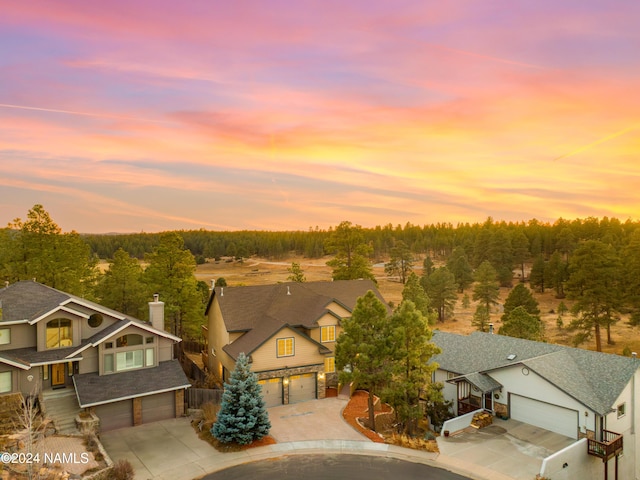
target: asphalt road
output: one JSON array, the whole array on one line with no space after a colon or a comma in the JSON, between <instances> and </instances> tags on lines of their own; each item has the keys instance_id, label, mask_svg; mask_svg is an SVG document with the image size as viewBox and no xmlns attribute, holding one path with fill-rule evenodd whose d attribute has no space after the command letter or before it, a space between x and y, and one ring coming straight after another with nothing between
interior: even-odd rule
<instances>
[{"instance_id":1,"label":"asphalt road","mask_svg":"<svg viewBox=\"0 0 640 480\"><path fill-rule=\"evenodd\" d=\"M240 465L205 476L202 480L271 480L275 478L279 480L327 480L389 480L417 479L426 480L471 480L467 478L445 470L422 464L411 463L389 458L354 455L346 455L299 455L283 457Z\"/></svg>"}]
</instances>

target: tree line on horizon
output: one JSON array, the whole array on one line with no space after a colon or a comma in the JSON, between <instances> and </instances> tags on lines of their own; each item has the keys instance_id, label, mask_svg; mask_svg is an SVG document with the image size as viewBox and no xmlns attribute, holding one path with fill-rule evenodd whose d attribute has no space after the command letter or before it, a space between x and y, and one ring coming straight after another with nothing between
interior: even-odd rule
<instances>
[{"instance_id":1,"label":"tree line on horizon","mask_svg":"<svg viewBox=\"0 0 640 480\"><path fill-rule=\"evenodd\" d=\"M595 335L600 350L600 328L605 329L610 342L610 327L624 314L629 314L631 324L640 325L640 223L627 220L586 218L571 221L560 219L550 225L535 221L516 223L497 222L490 218L481 224L439 224L420 227L412 225L365 228L345 221L327 230L315 228L305 232L248 232L175 231L156 234L100 235L81 235L75 232L63 233L40 204L28 211L26 221L17 219L0 231L0 279L10 282L35 278L42 283L67 292L95 300L108 307L139 318L146 318L146 302L153 293L160 293L168 307L172 329L196 338L209 287L194 279L196 264L211 258L232 257L239 260L254 255L277 259L293 253L313 258L332 255L327 263L333 270L333 279L374 278L372 263L385 261L385 272L407 283L417 258L423 258L421 284L439 321L444 321L460 293L474 284L474 299L485 305L486 311L477 311L475 321L484 329L491 306L495 305L500 286L511 288L515 273L534 290L554 289L557 298L567 297L575 301L573 326L577 331L577 344ZM96 267L99 257L109 261L109 268L102 273ZM302 271L291 278L305 278Z\"/></svg>"}]
</instances>

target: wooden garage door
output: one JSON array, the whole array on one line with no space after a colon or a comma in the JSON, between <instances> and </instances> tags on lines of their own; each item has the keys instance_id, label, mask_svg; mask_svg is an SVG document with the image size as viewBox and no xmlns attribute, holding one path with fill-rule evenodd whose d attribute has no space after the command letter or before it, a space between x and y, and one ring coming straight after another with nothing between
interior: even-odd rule
<instances>
[{"instance_id":1,"label":"wooden garage door","mask_svg":"<svg viewBox=\"0 0 640 480\"><path fill-rule=\"evenodd\" d=\"M526 423L572 438L576 439L578 431L578 411L565 408L514 394L510 394L510 408L511 418Z\"/></svg>"},{"instance_id":2,"label":"wooden garage door","mask_svg":"<svg viewBox=\"0 0 640 480\"><path fill-rule=\"evenodd\" d=\"M103 432L120 428L129 427L133 425L133 409L132 400L126 400L108 404L96 406L95 411L96 415L100 418L100 430Z\"/></svg>"},{"instance_id":3,"label":"wooden garage door","mask_svg":"<svg viewBox=\"0 0 640 480\"><path fill-rule=\"evenodd\" d=\"M142 412L142 423L149 423L166 419L175 418L175 392L172 391L143 397L141 402Z\"/></svg>"},{"instance_id":4,"label":"wooden garage door","mask_svg":"<svg viewBox=\"0 0 640 480\"><path fill-rule=\"evenodd\" d=\"M289 386L289 404L316 399L316 373L308 373L306 374L291 376Z\"/></svg>"},{"instance_id":5,"label":"wooden garage door","mask_svg":"<svg viewBox=\"0 0 640 480\"><path fill-rule=\"evenodd\" d=\"M273 378L269 379L261 380L257 383L261 384L262 392L266 407L270 407L282 405L283 401L282 378Z\"/></svg>"}]
</instances>

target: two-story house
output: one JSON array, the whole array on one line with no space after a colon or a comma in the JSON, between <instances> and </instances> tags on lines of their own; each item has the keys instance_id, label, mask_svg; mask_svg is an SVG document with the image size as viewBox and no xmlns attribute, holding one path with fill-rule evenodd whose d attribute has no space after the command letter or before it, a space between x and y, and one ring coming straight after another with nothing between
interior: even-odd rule
<instances>
[{"instance_id":1,"label":"two-story house","mask_svg":"<svg viewBox=\"0 0 640 480\"><path fill-rule=\"evenodd\" d=\"M369 280L348 280L328 282L293 282L270 285L235 287L216 287L212 290L206 312L208 320L208 338L207 367L225 382L234 368L238 355L242 352L249 357L253 371L257 374L268 407L325 397L326 386L337 386L337 376L335 368L335 342L341 332L341 320L350 316L358 298L371 290L384 302L374 283Z\"/></svg>"},{"instance_id":2,"label":"two-story house","mask_svg":"<svg viewBox=\"0 0 640 480\"><path fill-rule=\"evenodd\" d=\"M184 390L190 385L178 361L174 359L173 348L181 339L164 331L164 304L156 298L149 303L151 322L144 322L86 300L32 281L20 281L0 289L0 394L19 392L25 395L57 389L74 389L79 408L90 409L100 417L102 431L179 416L184 413Z\"/></svg>"}]
</instances>

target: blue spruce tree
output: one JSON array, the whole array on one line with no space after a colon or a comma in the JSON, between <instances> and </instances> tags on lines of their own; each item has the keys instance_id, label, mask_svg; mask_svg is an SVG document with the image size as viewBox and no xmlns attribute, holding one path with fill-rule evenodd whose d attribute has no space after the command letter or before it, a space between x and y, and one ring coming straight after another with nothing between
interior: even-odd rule
<instances>
[{"instance_id":1,"label":"blue spruce tree","mask_svg":"<svg viewBox=\"0 0 640 480\"><path fill-rule=\"evenodd\" d=\"M217 419L211 430L211 434L218 440L223 443L235 442L241 445L245 445L262 438L269 433L271 426L266 409L260 386L254 373L250 371L248 360L243 352L238 357L235 368L230 377L229 381L224 386L221 408L218 414Z\"/></svg>"}]
</instances>

